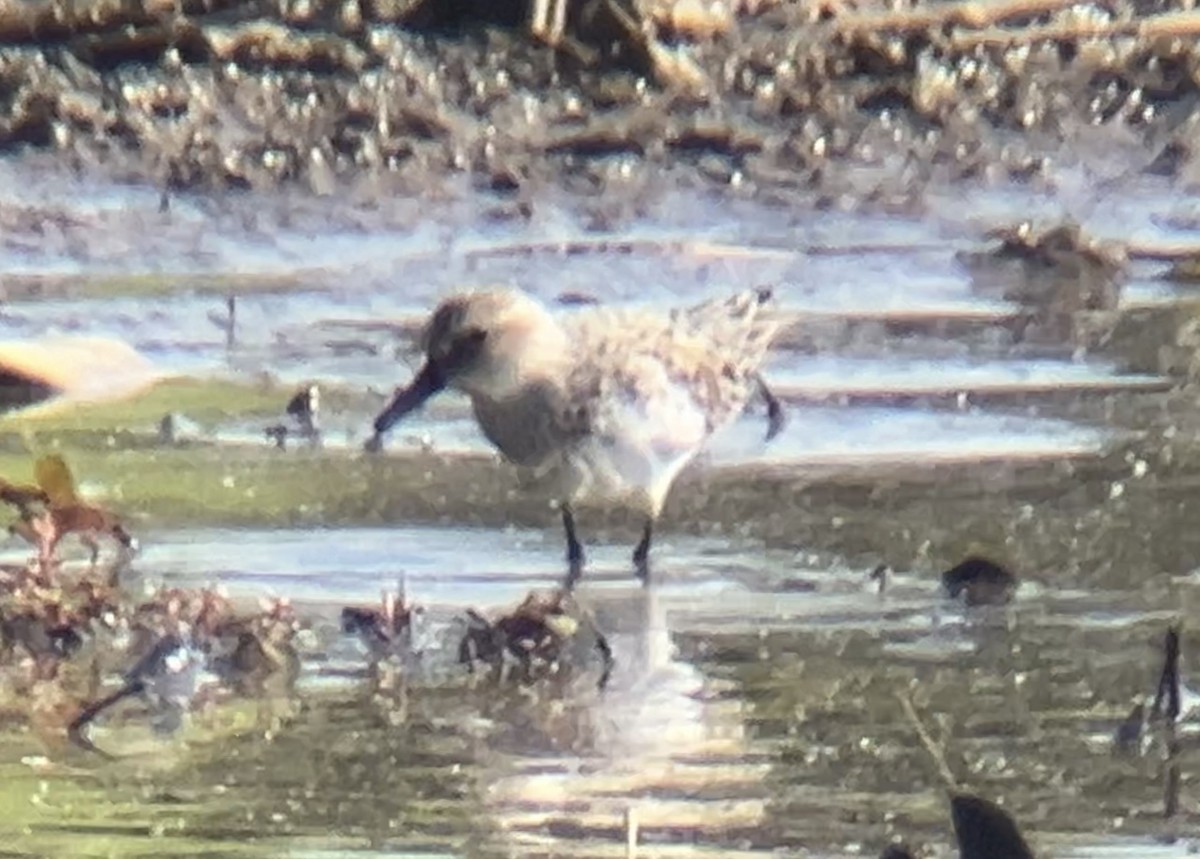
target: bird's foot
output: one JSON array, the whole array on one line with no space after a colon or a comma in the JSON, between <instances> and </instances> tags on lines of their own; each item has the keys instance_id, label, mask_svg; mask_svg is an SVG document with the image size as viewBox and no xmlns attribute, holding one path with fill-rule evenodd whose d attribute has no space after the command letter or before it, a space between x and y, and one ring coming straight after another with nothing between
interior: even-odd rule
<instances>
[{"instance_id":1,"label":"bird's foot","mask_svg":"<svg viewBox=\"0 0 1200 859\"><path fill-rule=\"evenodd\" d=\"M648 558L634 558L634 571L637 578L642 582L643 586L649 587L650 581L650 567Z\"/></svg>"},{"instance_id":2,"label":"bird's foot","mask_svg":"<svg viewBox=\"0 0 1200 859\"><path fill-rule=\"evenodd\" d=\"M582 576L584 566L582 557L576 559L568 558L568 571L563 584L563 589L568 592L573 591L580 580Z\"/></svg>"},{"instance_id":3,"label":"bird's foot","mask_svg":"<svg viewBox=\"0 0 1200 859\"><path fill-rule=\"evenodd\" d=\"M564 584L564 591L572 591L582 576L585 557L584 548L577 536L573 513L569 505L563 503L561 510L567 546L566 558L568 566L568 571Z\"/></svg>"},{"instance_id":4,"label":"bird's foot","mask_svg":"<svg viewBox=\"0 0 1200 859\"><path fill-rule=\"evenodd\" d=\"M632 560L637 578L641 580L644 586L648 586L650 579L649 560L653 529L653 519L648 519L645 523L642 536L632 555Z\"/></svg>"}]
</instances>

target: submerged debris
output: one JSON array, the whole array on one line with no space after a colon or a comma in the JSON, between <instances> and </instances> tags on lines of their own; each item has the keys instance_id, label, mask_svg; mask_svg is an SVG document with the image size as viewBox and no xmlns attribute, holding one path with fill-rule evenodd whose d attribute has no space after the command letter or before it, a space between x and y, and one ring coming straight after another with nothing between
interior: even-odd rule
<instances>
[{"instance_id":1,"label":"submerged debris","mask_svg":"<svg viewBox=\"0 0 1200 859\"><path fill-rule=\"evenodd\" d=\"M992 249L979 252L960 252L958 257L971 274L976 288L982 293L1024 305L1050 331L1070 336L1077 314L1085 312L1112 312L1117 309L1126 275L1127 252L1123 245L1092 239L1073 221L1038 229L1029 221L1015 226L992 231L989 236L998 242Z\"/></svg>"},{"instance_id":2,"label":"submerged debris","mask_svg":"<svg viewBox=\"0 0 1200 859\"><path fill-rule=\"evenodd\" d=\"M379 607L346 606L341 610L340 621L343 634L355 635L366 652L371 690L390 706L399 704L401 713L406 709L408 684L413 673L421 670L425 661L418 630L419 621L425 616L425 609L408 601L403 578L396 593L384 590Z\"/></svg>"},{"instance_id":3,"label":"submerged debris","mask_svg":"<svg viewBox=\"0 0 1200 859\"><path fill-rule=\"evenodd\" d=\"M1179 664L1180 658L1180 635L1178 626L1172 626L1167 631L1164 642L1164 661L1151 710L1151 719L1162 719L1172 724L1178 720L1182 713L1182 687Z\"/></svg>"},{"instance_id":4,"label":"submerged debris","mask_svg":"<svg viewBox=\"0 0 1200 859\"><path fill-rule=\"evenodd\" d=\"M986 558L979 556L971 556L942 574L942 587L951 599L961 599L967 606L1000 605L1010 601L1018 585L1017 577L1006 568Z\"/></svg>"},{"instance_id":5,"label":"submerged debris","mask_svg":"<svg viewBox=\"0 0 1200 859\"><path fill-rule=\"evenodd\" d=\"M168 588L137 606L121 596L114 582L85 578L66 588L47 585L34 575L14 582L0 599L0 679L27 696L25 715L38 733L60 734L79 747L108 756L94 745L87 734L92 721L124 700L140 700L152 725L160 734L176 731L196 704L211 703L228 694L262 698L272 677L281 679L285 696L290 696L299 670L299 659L292 642L299 623L287 600L265 602L260 613L237 617L229 600L209 588L196 591ZM102 681L113 672L120 678L116 690L102 694Z\"/></svg>"},{"instance_id":6,"label":"submerged debris","mask_svg":"<svg viewBox=\"0 0 1200 859\"><path fill-rule=\"evenodd\" d=\"M299 658L292 641L299 626L288 600L269 601L259 613L245 617L234 616L231 603L208 588L195 593L170 589L136 609L130 621L134 642L129 653L132 666L122 673L120 688L84 706L67 730L71 741L84 748L109 757L92 742L87 731L97 717L126 699L138 699L145 707L155 731L166 734L176 731L197 703L212 703L224 693L252 697L265 695L267 681L274 676L282 678L284 695L291 695L299 670Z\"/></svg>"},{"instance_id":7,"label":"submerged debris","mask_svg":"<svg viewBox=\"0 0 1200 859\"><path fill-rule=\"evenodd\" d=\"M1096 240L1087 235L1078 223L1070 222L1055 224L1044 229L1038 229L1027 220L1015 226L992 231L988 236L999 242L989 255L997 260L1018 260L1030 265L1052 270L1058 274L1078 277L1098 275L1113 279L1120 275L1126 262L1126 254L1123 247L1115 243Z\"/></svg>"},{"instance_id":8,"label":"submerged debris","mask_svg":"<svg viewBox=\"0 0 1200 859\"><path fill-rule=\"evenodd\" d=\"M300 629L300 622L289 600L280 598L263 601L260 612L244 617L231 618L216 626L208 640L208 667L226 687L243 696L260 696L265 694L268 680L278 675L289 694L299 676L300 666L299 655L294 644L295 635Z\"/></svg>"},{"instance_id":9,"label":"submerged debris","mask_svg":"<svg viewBox=\"0 0 1200 859\"><path fill-rule=\"evenodd\" d=\"M286 441L290 431L288 426L284 424L274 424L267 427L264 431L264 435L269 441L273 441L276 448L282 450L286 450Z\"/></svg>"},{"instance_id":10,"label":"submerged debris","mask_svg":"<svg viewBox=\"0 0 1200 859\"><path fill-rule=\"evenodd\" d=\"M1065 342L1085 351L1106 343L1119 319L1117 311L1127 275L1125 247L1091 239L1073 221L1037 230L1029 222L995 231L991 235L999 244L984 252L961 252L959 258L971 275L974 288L983 295L1022 305L1021 320L1013 330L1018 340L1031 341Z\"/></svg>"},{"instance_id":11,"label":"submerged debris","mask_svg":"<svg viewBox=\"0 0 1200 859\"><path fill-rule=\"evenodd\" d=\"M596 306L600 304L600 299L591 294L575 290L566 290L559 293L556 297L556 302L562 306L569 307Z\"/></svg>"},{"instance_id":12,"label":"submerged debris","mask_svg":"<svg viewBox=\"0 0 1200 859\"><path fill-rule=\"evenodd\" d=\"M532 592L511 612L491 621L472 609L468 611L467 630L459 645L459 661L473 673L477 661L490 665L498 677L503 675L508 660L515 660L522 681L530 683L550 674L556 674L572 667L568 663L573 653L571 646L581 641L581 634L588 633L593 637L590 649L600 656L603 670L597 686L605 688L613 666L612 652L607 640L576 601L569 590L563 589L547 594Z\"/></svg>"},{"instance_id":13,"label":"submerged debris","mask_svg":"<svg viewBox=\"0 0 1200 859\"><path fill-rule=\"evenodd\" d=\"M301 626L294 610L286 598L263 602L257 612L238 614L229 599L212 589L163 588L139 604L122 594L116 566L97 577L90 573L68 584L59 583L56 549L62 537L73 532L93 541L102 532L133 544L116 515L78 500L71 471L60 456L48 456L36 463L37 487L2 484L0 493L22 513L14 529L36 541L38 552L27 564L0 568L0 678L15 694L15 711L40 733L110 758L91 738L92 724L120 705L164 735L178 730L194 710L237 695L263 704L292 699L301 664L294 639ZM500 670L515 660L523 683L567 673L579 644L602 656L601 687L606 683L613 659L606 639L569 595L561 592L548 595L530 594L516 609L492 622L474 611L458 654L471 668L480 660ZM398 662L403 693L411 658L422 656L413 626L424 610L405 600L402 581L400 594L385 593L380 607L346 606L339 615L344 633L357 635L367 649L374 677L384 689L383 674ZM291 404L302 418L316 410L298 407L314 400L306 391Z\"/></svg>"},{"instance_id":14,"label":"submerged debris","mask_svg":"<svg viewBox=\"0 0 1200 859\"><path fill-rule=\"evenodd\" d=\"M1161 725L1171 732L1183 714L1183 687L1180 672L1180 635L1178 626L1170 626L1165 634L1162 652L1163 660L1153 700L1148 709L1142 694L1138 695L1129 715L1119 724L1114 733L1113 744L1114 751L1122 753L1144 752L1147 740L1146 731L1151 725Z\"/></svg>"},{"instance_id":15,"label":"submerged debris","mask_svg":"<svg viewBox=\"0 0 1200 859\"><path fill-rule=\"evenodd\" d=\"M0 606L0 663L11 664L19 650L34 660L69 658L83 646L84 640L81 628L89 618L82 610L67 605L62 597L48 595L40 600L30 591L22 589L11 593Z\"/></svg>"},{"instance_id":16,"label":"submerged debris","mask_svg":"<svg viewBox=\"0 0 1200 859\"><path fill-rule=\"evenodd\" d=\"M1131 753L1139 750L1141 745L1146 724L1146 707L1144 702L1139 700L1135 704L1128 715L1118 726L1114 733L1114 750L1123 753Z\"/></svg>"},{"instance_id":17,"label":"submerged debris","mask_svg":"<svg viewBox=\"0 0 1200 859\"><path fill-rule=\"evenodd\" d=\"M405 588L401 586L399 594L384 591L380 608L364 607L344 607L340 614L342 633L357 635L365 647L372 663L413 654L414 643L414 619L423 612L422 608L409 603L404 594Z\"/></svg>"}]
</instances>

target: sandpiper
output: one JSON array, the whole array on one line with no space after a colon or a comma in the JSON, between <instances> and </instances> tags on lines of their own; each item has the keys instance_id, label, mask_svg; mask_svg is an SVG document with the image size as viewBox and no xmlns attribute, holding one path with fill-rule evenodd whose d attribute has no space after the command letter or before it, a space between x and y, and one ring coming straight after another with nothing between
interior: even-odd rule
<instances>
[{"instance_id":1,"label":"sandpiper","mask_svg":"<svg viewBox=\"0 0 1200 859\"><path fill-rule=\"evenodd\" d=\"M316 439L320 437L319 418L320 406L319 385L311 384L303 388L291 398L286 408L286 413L297 421L302 437Z\"/></svg>"},{"instance_id":2,"label":"sandpiper","mask_svg":"<svg viewBox=\"0 0 1200 859\"><path fill-rule=\"evenodd\" d=\"M322 435L320 427L320 390L318 384L310 384L299 390L289 401L285 410L286 414L296 422L296 434L309 441L310 445L315 447L321 444ZM267 439L275 441L275 446L281 450L286 449L287 439L293 434L293 430L287 423L276 423L265 428L264 433Z\"/></svg>"},{"instance_id":3,"label":"sandpiper","mask_svg":"<svg viewBox=\"0 0 1200 859\"><path fill-rule=\"evenodd\" d=\"M457 294L440 302L421 335L425 364L377 417L367 450L380 450L384 432L435 394L449 386L468 395L481 430L506 458L544 481L559 502L567 542L568 586L574 585L583 570L584 552L576 534L572 503L587 496L621 500L644 515L644 529L632 557L639 577L648 582L648 560L653 528L674 479L716 431L737 417L757 393L767 404L769 440L783 427L784 413L759 373L778 325L760 312L772 296L770 289L756 289L665 313L640 309L587 306L556 314L522 291L501 288Z\"/></svg>"}]
</instances>

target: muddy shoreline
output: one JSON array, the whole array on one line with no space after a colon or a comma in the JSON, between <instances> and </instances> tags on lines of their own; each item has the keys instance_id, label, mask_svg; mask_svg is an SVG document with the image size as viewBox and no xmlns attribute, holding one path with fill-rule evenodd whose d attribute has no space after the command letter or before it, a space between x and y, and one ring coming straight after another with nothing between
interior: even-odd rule
<instances>
[{"instance_id":1,"label":"muddy shoreline","mask_svg":"<svg viewBox=\"0 0 1200 859\"><path fill-rule=\"evenodd\" d=\"M982 21L959 10L964 4L925 3L896 13L870 1L820 14L826 4L753 4L754 10L728 8L721 27L699 38L648 22L659 45L693 68L702 86L684 88L627 58L587 64L531 38L524 28L499 25L524 20L519 4L498 4L493 19L422 20L409 3L183 4L91 2L71 7L43 0L0 5L0 152L29 163L56 164L80 176L150 183L168 192L296 188L318 196L349 197L365 205L399 195L429 195L462 179L500 199L497 217L526 218L540 191L553 187L583 199L604 197L592 212L597 226L608 226L637 211L661 184L698 186L791 206L919 208L924 189L941 184L1015 182L1054 185L1061 170L1079 168L1106 188L1148 174L1193 183L1197 88L1196 14L1168 2L1084 4L1000 3Z\"/></svg>"},{"instance_id":2,"label":"muddy shoreline","mask_svg":"<svg viewBox=\"0 0 1200 859\"><path fill-rule=\"evenodd\" d=\"M942 857L951 838L941 788L894 694L906 689L968 784L1011 809L1043 855L1148 855L1168 840L1192 851L1200 820L1190 799L1164 823L1161 755L1115 756L1111 737L1136 696L1153 692L1164 628L1194 608L1200 552L1200 371L1196 292L1195 127L1200 60L1195 11L1173 2L1002 0L990 3L738 3L707 33L642 9L655 41L607 60L532 39L520 20L432 25L403 0L265 2L0 0L0 279L4 329L13 340L75 332L127 343L170 377L138 395L0 419L0 476L24 484L47 451L69 460L82 498L119 514L142 545L121 586L228 587L244 606L285 595L306 611L302 706L285 718L247 705L202 712L178 742L152 739L137 708L96 726L98 742L129 757L112 767L31 731L0 731L0 767L13 817L4 833L21 855L261 855L426 849L450 855L613 856L624 850L628 808L641 813L641 855L872 855L899 838ZM465 402L441 402L393 434L383 455L364 456L360 445L386 394L410 375L411 334L433 297L460 282L511 281L551 303L572 292L603 302L687 302L736 284L777 283L787 325L769 374L794 410L789 432L745 457L704 456L670 494L655 555L661 588L638 587L627 560L640 524L626 510L579 509L590 564L581 583L618 655L613 696L580 698L500 693L461 674L388 700L371 689L365 659L334 618L404 580L434 612L505 605L566 572L558 513L474 436ZM973 553L1007 564L1021 580L1011 604L978 614L945 598L938 574ZM277 448L264 436L301 384L320 381L325 446ZM1198 764L1193 743L1180 756L1186 792ZM882 594L869 573L882 562L896 572ZM1059 223L1028 228L1043 198Z\"/></svg>"}]
</instances>

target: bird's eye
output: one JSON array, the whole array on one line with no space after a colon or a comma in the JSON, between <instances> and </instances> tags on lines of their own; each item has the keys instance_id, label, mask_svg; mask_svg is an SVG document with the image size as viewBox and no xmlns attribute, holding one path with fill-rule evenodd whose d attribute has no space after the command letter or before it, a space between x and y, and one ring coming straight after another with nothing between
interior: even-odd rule
<instances>
[{"instance_id":1,"label":"bird's eye","mask_svg":"<svg viewBox=\"0 0 1200 859\"><path fill-rule=\"evenodd\" d=\"M457 333L443 348L440 360L446 367L457 367L475 360L482 350L483 344L487 336L487 330L471 327Z\"/></svg>"}]
</instances>

